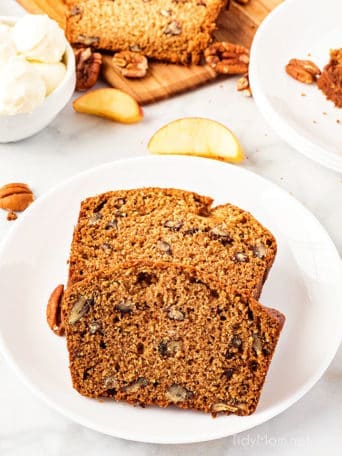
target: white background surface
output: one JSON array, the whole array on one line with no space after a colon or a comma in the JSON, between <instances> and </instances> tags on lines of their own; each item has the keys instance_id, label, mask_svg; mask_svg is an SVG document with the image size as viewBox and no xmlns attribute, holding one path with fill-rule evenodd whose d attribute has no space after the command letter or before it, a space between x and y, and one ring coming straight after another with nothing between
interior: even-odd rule
<instances>
[{"instance_id":1,"label":"white background surface","mask_svg":"<svg viewBox=\"0 0 342 456\"><path fill-rule=\"evenodd\" d=\"M146 108L144 123L131 126L124 126L74 113L69 105L50 126L37 136L24 142L10 145L0 145L0 184L16 181L23 181L31 185L38 198L53 186L76 173L98 164L121 158L146 155L146 143L153 132L168 120L187 115L201 115L222 121L229 126L241 140L248 158L243 166L271 180L287 190L310 209L327 229L338 248L342 252L342 176L324 169L300 155L272 133L259 114L252 100L243 97L234 91L236 80L232 79ZM255 455L320 455L324 452L333 456L340 454L342 443L342 349L322 379L306 396L284 413L268 422L249 431L232 437L202 444L171 446L152 445L129 442L102 435L72 423L51 410L32 395L15 376L0 356L0 456L43 455L152 455L207 455L211 456L228 455L244 455L249 449ZM21 11L12 0L0 0L0 14L12 14ZM0 240L15 222L6 222L5 213L0 213Z\"/></svg>"}]
</instances>

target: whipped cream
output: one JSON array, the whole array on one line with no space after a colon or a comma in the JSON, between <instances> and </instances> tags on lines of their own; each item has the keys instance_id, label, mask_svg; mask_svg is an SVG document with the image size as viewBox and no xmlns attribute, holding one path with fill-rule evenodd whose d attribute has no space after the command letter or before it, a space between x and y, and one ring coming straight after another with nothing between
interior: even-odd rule
<instances>
[{"instance_id":1,"label":"whipped cream","mask_svg":"<svg viewBox=\"0 0 342 456\"><path fill-rule=\"evenodd\" d=\"M0 24L0 64L1 66L6 63L9 59L17 55L17 50L11 35L11 28L4 24Z\"/></svg>"},{"instance_id":2,"label":"whipped cream","mask_svg":"<svg viewBox=\"0 0 342 456\"><path fill-rule=\"evenodd\" d=\"M29 14L18 20L13 27L4 23L0 23L0 115L13 115L21 113L29 113L42 104L45 98L59 86L66 74L66 65L61 61L66 51L66 39L63 31L56 22L45 15L33 15Z\"/></svg>"},{"instance_id":3,"label":"whipped cream","mask_svg":"<svg viewBox=\"0 0 342 456\"><path fill-rule=\"evenodd\" d=\"M43 78L37 70L33 67L24 59L19 57L16 57L11 59L6 63L1 66L0 77L0 115L12 115L20 113L30 113L44 101L46 94L46 85Z\"/></svg>"},{"instance_id":4,"label":"whipped cream","mask_svg":"<svg viewBox=\"0 0 342 456\"><path fill-rule=\"evenodd\" d=\"M32 15L28 14L17 21L12 31L13 40L17 49L20 54L24 55L26 59L47 63L56 63L60 62L66 50L66 39L63 31L55 21L51 19L46 15Z\"/></svg>"},{"instance_id":5,"label":"whipped cream","mask_svg":"<svg viewBox=\"0 0 342 456\"><path fill-rule=\"evenodd\" d=\"M60 84L64 78L66 73L66 66L62 62L49 64L45 63L37 62L30 62L30 65L34 67L39 73L42 77L45 83L46 87L46 94L47 96L55 90Z\"/></svg>"}]
</instances>

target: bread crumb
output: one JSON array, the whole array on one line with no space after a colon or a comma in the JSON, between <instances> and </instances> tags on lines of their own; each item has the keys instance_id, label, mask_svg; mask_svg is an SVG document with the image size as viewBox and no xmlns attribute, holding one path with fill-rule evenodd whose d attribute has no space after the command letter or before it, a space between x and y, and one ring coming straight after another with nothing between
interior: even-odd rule
<instances>
[{"instance_id":1,"label":"bread crumb","mask_svg":"<svg viewBox=\"0 0 342 456\"><path fill-rule=\"evenodd\" d=\"M341 108L342 106L341 82L342 72L342 48L338 49L330 50L330 59L329 63L325 66L323 71L321 75L317 81L317 86L323 93L327 99L333 102L336 107Z\"/></svg>"},{"instance_id":2,"label":"bread crumb","mask_svg":"<svg viewBox=\"0 0 342 456\"><path fill-rule=\"evenodd\" d=\"M306 95L306 93L302 92L301 95L303 97L307 96Z\"/></svg>"},{"instance_id":3,"label":"bread crumb","mask_svg":"<svg viewBox=\"0 0 342 456\"><path fill-rule=\"evenodd\" d=\"M16 213L12 211L11 211L9 212L8 212L7 216L7 220L9 221L13 221L17 219L17 217L18 217Z\"/></svg>"}]
</instances>

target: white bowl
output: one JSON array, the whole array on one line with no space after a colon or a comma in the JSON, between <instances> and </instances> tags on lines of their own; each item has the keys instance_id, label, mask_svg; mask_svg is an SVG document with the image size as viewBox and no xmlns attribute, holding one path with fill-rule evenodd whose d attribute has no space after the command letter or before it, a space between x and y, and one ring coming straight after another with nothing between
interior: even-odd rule
<instances>
[{"instance_id":1,"label":"white bowl","mask_svg":"<svg viewBox=\"0 0 342 456\"><path fill-rule=\"evenodd\" d=\"M0 143L5 143L18 141L29 137L37 133L46 127L57 115L65 106L69 101L74 91L76 82L74 53L68 42L64 58L67 69L64 79L56 89L49 95L45 99L43 103L30 113L25 113L8 116L0 116ZM0 16L0 23L4 23L10 25L14 25L17 20L17 17Z\"/></svg>"}]
</instances>

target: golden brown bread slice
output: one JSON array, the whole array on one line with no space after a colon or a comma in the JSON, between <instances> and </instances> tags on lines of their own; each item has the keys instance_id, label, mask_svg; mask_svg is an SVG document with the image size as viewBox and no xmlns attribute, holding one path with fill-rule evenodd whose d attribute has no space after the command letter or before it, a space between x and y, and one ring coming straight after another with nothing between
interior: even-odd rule
<instances>
[{"instance_id":1,"label":"golden brown bread slice","mask_svg":"<svg viewBox=\"0 0 342 456\"><path fill-rule=\"evenodd\" d=\"M249 213L229 204L211 209L212 199L182 190L154 188L115 191L89 198L82 202L78 222L74 231L70 257L69 285L96 271L110 267L118 263L146 259L179 263L192 266L216 277L221 281L229 283L242 292L258 298L267 275L276 255L276 241L270 232L265 228Z\"/></svg>"},{"instance_id":2,"label":"golden brown bread slice","mask_svg":"<svg viewBox=\"0 0 342 456\"><path fill-rule=\"evenodd\" d=\"M175 63L198 63L201 55L211 41L211 36L216 27L216 20L220 12L227 2L226 0L97 0L77 0L69 2L69 14L67 20L67 36L70 42L112 51L131 50L140 52L148 57Z\"/></svg>"},{"instance_id":3,"label":"golden brown bread slice","mask_svg":"<svg viewBox=\"0 0 342 456\"><path fill-rule=\"evenodd\" d=\"M253 413L257 405L264 382L285 318L280 312L264 307L252 298L243 295L204 273L180 265L165 263L137 262L98 272L69 287L63 300L63 309L73 386L81 394L90 397L106 397L142 405L157 405L164 408L174 403L177 407L201 410L205 412L244 415Z\"/></svg>"}]
</instances>

